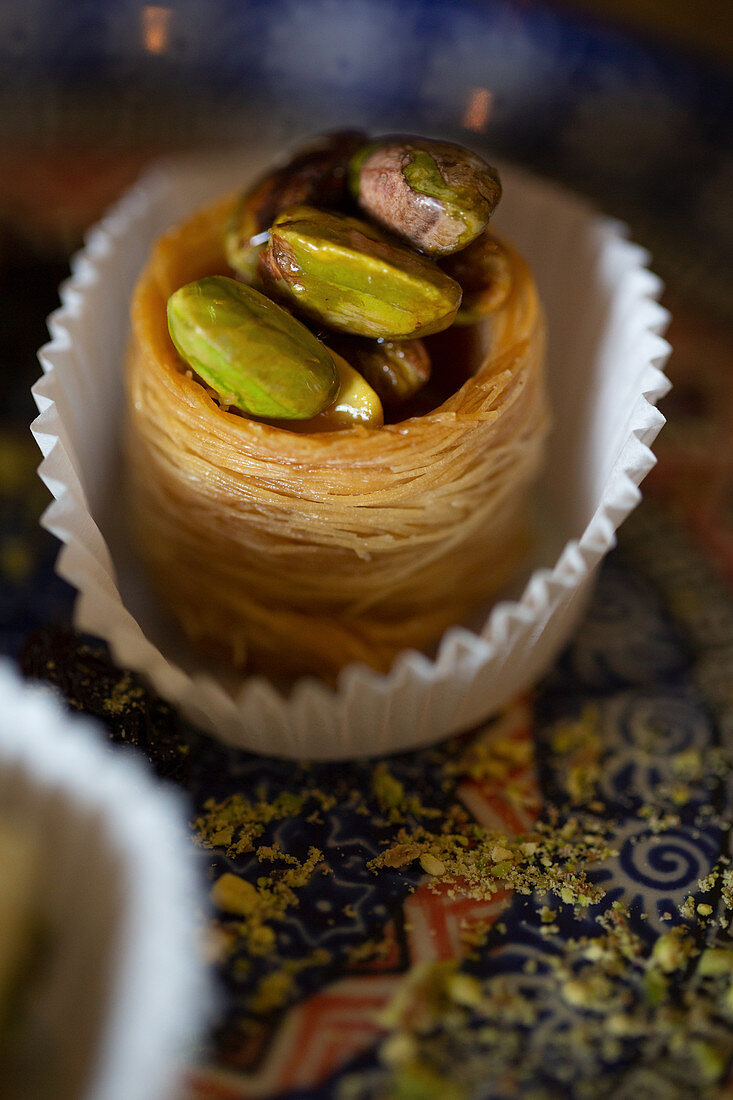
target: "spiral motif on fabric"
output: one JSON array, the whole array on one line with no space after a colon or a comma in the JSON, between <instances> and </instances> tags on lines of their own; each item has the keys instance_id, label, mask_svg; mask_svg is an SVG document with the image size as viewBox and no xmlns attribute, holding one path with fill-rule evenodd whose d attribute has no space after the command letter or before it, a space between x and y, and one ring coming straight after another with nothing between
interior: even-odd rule
<instances>
[{"instance_id":1,"label":"spiral motif on fabric","mask_svg":"<svg viewBox=\"0 0 733 1100\"><path fill-rule=\"evenodd\" d=\"M595 689L649 683L664 677L670 677L684 669L685 657L680 644L646 586L640 583L632 573L612 563L606 563L600 577L599 585L587 615L566 658L574 677Z\"/></svg>"},{"instance_id":2,"label":"spiral motif on fabric","mask_svg":"<svg viewBox=\"0 0 733 1100\"><path fill-rule=\"evenodd\" d=\"M606 751L600 789L607 800L634 798L644 801L654 799L660 786L679 779L675 764L676 755L686 750L696 750L702 756L714 740L714 732L709 715L703 703L692 690L669 685L653 691L642 688L618 693L605 699L599 707L602 740ZM704 785L693 783L690 789L690 801L705 800L710 796Z\"/></svg>"},{"instance_id":3,"label":"spiral motif on fabric","mask_svg":"<svg viewBox=\"0 0 733 1100\"><path fill-rule=\"evenodd\" d=\"M694 838L684 830L673 830L660 835L651 834L628 838L621 850L620 861L622 870L637 885L655 890L673 893L688 887L694 887L698 880L709 872L716 857L717 847L703 837Z\"/></svg>"},{"instance_id":4,"label":"spiral motif on fabric","mask_svg":"<svg viewBox=\"0 0 733 1100\"><path fill-rule=\"evenodd\" d=\"M701 701L690 691L671 686L653 691L641 690L620 694L609 703L604 712L604 729L614 740L626 743L635 749L652 755L658 767L671 755L692 747L703 749L710 745L713 733L709 718Z\"/></svg>"}]
</instances>

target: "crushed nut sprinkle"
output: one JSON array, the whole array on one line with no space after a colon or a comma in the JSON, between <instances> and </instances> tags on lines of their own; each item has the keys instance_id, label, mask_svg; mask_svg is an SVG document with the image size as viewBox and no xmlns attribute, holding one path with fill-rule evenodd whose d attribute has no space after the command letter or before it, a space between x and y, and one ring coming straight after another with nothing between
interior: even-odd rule
<instances>
[{"instance_id":1,"label":"crushed nut sprinkle","mask_svg":"<svg viewBox=\"0 0 733 1100\"><path fill-rule=\"evenodd\" d=\"M505 945L501 920L464 921L459 932L465 958L410 968L381 1016L383 1081L375 1085L374 1100L414 1097L454 1100L477 1094L490 1078L508 1094L556 1098L556 1082L541 1091L547 1047L528 1044L526 1030L543 1023L537 989L543 983L564 1015L550 1047L560 1073L573 1069L576 1100L611 1100L623 1096L714 1099L733 1059L733 868L725 854L682 896L669 897L657 915L665 931L651 930L652 917L626 898L613 898L599 872L615 853L614 827L598 791L604 761L600 711L596 701L577 717L554 722L540 732L549 767L557 769L564 805L544 807L542 820L518 834L472 822L455 789L462 783L495 783L520 807L532 802L520 778L532 761L533 741L521 732L523 703L494 724L489 734L424 753L448 804L430 805L430 795L412 793L408 770L393 760L363 771L363 788L323 792L301 768L295 788L270 797L254 788L204 802L194 822L195 842L211 859L211 899L217 913L207 923L202 951L241 987L239 1036L293 1003L310 971L339 962L323 947L283 959L277 939L309 887L317 888L327 867L322 844L295 853L281 849L275 838L278 823L302 822L304 837L336 806L379 824L380 849L363 863L389 884L424 882L424 889L458 898L501 901L513 891L532 948L511 974L485 963L501 959ZM132 729L142 745L151 696L134 678L113 668L100 651L72 638L38 642L25 667L61 686L72 706L92 712L89 693L96 684L93 712L130 743ZM717 748L685 748L666 759L669 778L636 813L645 835L655 838L689 824L731 827L711 799L696 807L693 788L727 784L731 775L731 752ZM723 629L709 608L724 598L711 580L706 597L692 600L681 589L673 537L662 556L654 548L660 540L647 538L637 544L679 621L701 647ZM701 659L692 670L722 732L733 730L730 691L733 649L714 664ZM345 948L340 961L355 968L390 959L393 943L371 931L360 943ZM177 769L188 751L171 723L170 754ZM16 465L0 447L0 471L11 484ZM651 726L642 732L652 747L664 732ZM343 918L357 922L357 908L341 905ZM162 709L150 723L160 743ZM623 1061L630 1049L637 1059L631 1069ZM234 872L240 858L248 875ZM575 938L566 938L571 919Z\"/></svg>"},{"instance_id":2,"label":"crushed nut sprinkle","mask_svg":"<svg viewBox=\"0 0 733 1100\"><path fill-rule=\"evenodd\" d=\"M317 801L322 810L334 802L317 790L300 793L282 792L271 801L262 798L252 801L240 794L234 794L219 802L210 797L204 804L203 813L193 821L195 843L206 849L224 848L229 858L254 851L256 841L271 822L299 816L307 801Z\"/></svg>"},{"instance_id":3,"label":"crushed nut sprinkle","mask_svg":"<svg viewBox=\"0 0 733 1100\"><path fill-rule=\"evenodd\" d=\"M579 815L560 823L559 819L537 823L531 834L510 837L504 832L470 824L460 833L442 832L434 834L421 825L409 833L400 829L395 842L369 862L369 867L376 872L382 868L399 869L419 860L423 870L432 876L439 875L441 888L449 885L465 896L486 901L505 889L527 895L533 892L553 894L564 903L585 908L598 902L604 897L604 890L588 878L586 870L616 854L606 840L611 832L611 824L595 818Z\"/></svg>"}]
</instances>

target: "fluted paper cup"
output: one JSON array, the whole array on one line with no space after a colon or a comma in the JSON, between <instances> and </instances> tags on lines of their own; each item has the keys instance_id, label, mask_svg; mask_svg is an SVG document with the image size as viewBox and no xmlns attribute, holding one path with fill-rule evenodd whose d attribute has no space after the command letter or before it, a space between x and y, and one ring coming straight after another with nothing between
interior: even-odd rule
<instances>
[{"instance_id":1,"label":"fluted paper cup","mask_svg":"<svg viewBox=\"0 0 733 1100\"><path fill-rule=\"evenodd\" d=\"M112 751L89 721L68 714L48 689L24 685L7 663L0 664L0 821L33 856L31 920L38 933L22 1003L12 1034L0 1053L0 1095L69 1100L174 1100L211 1000L197 943L196 910L204 901L195 874L191 842L185 830L183 803L172 791L157 788L143 764L128 752Z\"/></svg>"},{"instance_id":2,"label":"fluted paper cup","mask_svg":"<svg viewBox=\"0 0 733 1100\"><path fill-rule=\"evenodd\" d=\"M247 749L290 757L335 758L392 752L422 746L478 723L534 682L550 665L582 615L596 567L614 543L616 528L640 500L639 484L655 462L650 447L664 420L654 405L669 387L662 370L670 348L662 336L669 317L657 301L662 285L646 268L648 254L628 240L624 225L599 217L585 201L515 170L503 168L504 196L494 223L530 261L547 314L549 335L548 377L554 427L537 493L537 541L533 557L512 595L446 631L432 655L404 651L385 676L358 664L342 670L336 689L308 677L286 694L262 677L239 676L210 666L167 625L132 549L119 499L122 471L119 442L129 301L135 281L158 234L202 204L243 183L271 159L270 149L239 163L200 159L167 163L151 171L90 234L61 291L62 306L48 321L52 339L39 353L45 375L33 388L40 413L32 428L44 455L39 471L55 498L42 521L63 543L56 568L78 591L75 625L107 640L118 662L145 674L160 694L200 726L225 741Z\"/></svg>"}]
</instances>

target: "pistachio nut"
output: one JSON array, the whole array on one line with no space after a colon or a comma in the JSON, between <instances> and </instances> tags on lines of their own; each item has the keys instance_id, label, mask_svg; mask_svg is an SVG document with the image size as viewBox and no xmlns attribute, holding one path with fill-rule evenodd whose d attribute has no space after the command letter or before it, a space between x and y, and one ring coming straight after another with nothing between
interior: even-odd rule
<instances>
[{"instance_id":1,"label":"pistachio nut","mask_svg":"<svg viewBox=\"0 0 733 1100\"><path fill-rule=\"evenodd\" d=\"M225 276L210 276L185 285L173 293L168 301L168 327L173 342L182 359L214 390L225 403L253 416L286 418L295 420L311 418L332 403L338 391L338 376L331 354L306 327L275 303L250 287Z\"/></svg>"},{"instance_id":2,"label":"pistachio nut","mask_svg":"<svg viewBox=\"0 0 733 1100\"><path fill-rule=\"evenodd\" d=\"M462 304L455 318L455 325L468 325L476 323L505 304L511 290L512 282L511 263L507 252L501 243L489 230L485 230L470 246L442 262L443 269L460 284L463 290Z\"/></svg>"},{"instance_id":3,"label":"pistachio nut","mask_svg":"<svg viewBox=\"0 0 733 1100\"><path fill-rule=\"evenodd\" d=\"M353 368L341 355L331 349L332 356L338 372L339 388L337 397L330 405L310 420L288 421L282 422L279 426L302 433L313 433L342 430L359 425L370 428L380 428L384 421L383 411L379 396L358 371Z\"/></svg>"},{"instance_id":4,"label":"pistachio nut","mask_svg":"<svg viewBox=\"0 0 733 1100\"><path fill-rule=\"evenodd\" d=\"M257 221L250 206L250 195L246 194L239 199L235 206L224 233L224 248L228 264L242 281L251 286L257 283L257 269L259 256L268 239L267 231L257 232Z\"/></svg>"},{"instance_id":5,"label":"pistachio nut","mask_svg":"<svg viewBox=\"0 0 733 1100\"><path fill-rule=\"evenodd\" d=\"M258 180L238 201L225 230L224 243L228 262L242 280L251 285L256 281L258 255L267 239L267 232L275 217L285 209L303 203L340 207L347 196L347 173L350 156L363 144L364 135L357 131L340 131L322 135L300 150L285 166L272 170Z\"/></svg>"},{"instance_id":6,"label":"pistachio nut","mask_svg":"<svg viewBox=\"0 0 733 1100\"><path fill-rule=\"evenodd\" d=\"M366 145L353 156L349 168L350 187L362 210L378 222L423 251L438 255L447 255L466 247L483 231L501 196L501 184L496 170L474 153L457 145L420 138L388 138Z\"/></svg>"},{"instance_id":7,"label":"pistachio nut","mask_svg":"<svg viewBox=\"0 0 733 1100\"><path fill-rule=\"evenodd\" d=\"M403 339L439 331L451 325L461 300L460 286L428 259L385 239L384 234L358 219L301 206L292 220L287 212L271 227L269 243L260 255L258 272L264 291L328 327L358 335L389 339Z\"/></svg>"},{"instance_id":8,"label":"pistachio nut","mask_svg":"<svg viewBox=\"0 0 733 1100\"><path fill-rule=\"evenodd\" d=\"M347 359L373 388L385 405L397 405L409 399L429 380L431 371L431 360L425 344L420 339L394 341L386 340L367 340L359 337L340 336L329 339L329 345Z\"/></svg>"}]
</instances>

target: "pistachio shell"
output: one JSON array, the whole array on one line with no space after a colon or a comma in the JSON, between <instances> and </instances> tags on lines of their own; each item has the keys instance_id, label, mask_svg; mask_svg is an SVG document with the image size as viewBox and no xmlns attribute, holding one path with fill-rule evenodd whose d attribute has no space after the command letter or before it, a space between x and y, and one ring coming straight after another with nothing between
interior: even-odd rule
<instances>
[{"instance_id":1,"label":"pistachio shell","mask_svg":"<svg viewBox=\"0 0 733 1100\"><path fill-rule=\"evenodd\" d=\"M368 340L357 337L342 336L328 342L332 347L347 358L378 394L384 405L397 405L409 399L429 380L431 371L431 360L425 344L420 339L394 341L384 340Z\"/></svg>"},{"instance_id":2,"label":"pistachio shell","mask_svg":"<svg viewBox=\"0 0 733 1100\"><path fill-rule=\"evenodd\" d=\"M363 144L364 135L357 131L342 131L320 136L302 149L284 166L270 171L241 197L225 230L224 243L228 262L243 281L251 285L256 281L258 255L267 239L266 234L274 218L285 209L301 203L311 203L332 207L341 205L347 196L347 173L350 156Z\"/></svg>"},{"instance_id":3,"label":"pistachio shell","mask_svg":"<svg viewBox=\"0 0 733 1100\"><path fill-rule=\"evenodd\" d=\"M330 352L298 321L279 306L255 290L227 277L209 276L181 287L168 299L168 326L173 343L184 361L228 404L254 416L305 419L312 417L332 403L337 392L337 372Z\"/></svg>"},{"instance_id":4,"label":"pistachio shell","mask_svg":"<svg viewBox=\"0 0 733 1100\"><path fill-rule=\"evenodd\" d=\"M339 384L338 394L334 402L316 416L308 420L285 422L279 425L298 432L312 433L343 430L359 425L371 428L381 427L384 421L383 409L378 395L358 371L353 368L344 358L335 351L331 351L338 372Z\"/></svg>"},{"instance_id":5,"label":"pistachio shell","mask_svg":"<svg viewBox=\"0 0 733 1100\"><path fill-rule=\"evenodd\" d=\"M457 145L420 138L387 138L382 141L369 144L353 155L349 170L350 187L361 208L371 217L421 250L438 255L447 255L466 247L484 230L501 195L501 186L497 172L476 154Z\"/></svg>"},{"instance_id":6,"label":"pistachio shell","mask_svg":"<svg viewBox=\"0 0 733 1100\"><path fill-rule=\"evenodd\" d=\"M488 229L466 249L445 260L442 265L443 269L462 286L463 296L461 305L455 319L455 325L468 325L476 323L502 307L508 298L512 286L511 263L505 248Z\"/></svg>"},{"instance_id":7,"label":"pistachio shell","mask_svg":"<svg viewBox=\"0 0 733 1100\"><path fill-rule=\"evenodd\" d=\"M259 277L266 291L310 317L338 331L376 338L401 339L440 331L451 324L461 300L460 287L431 261L385 239L383 234L360 220L302 206L292 219L287 211L270 230L270 240L259 261Z\"/></svg>"}]
</instances>

